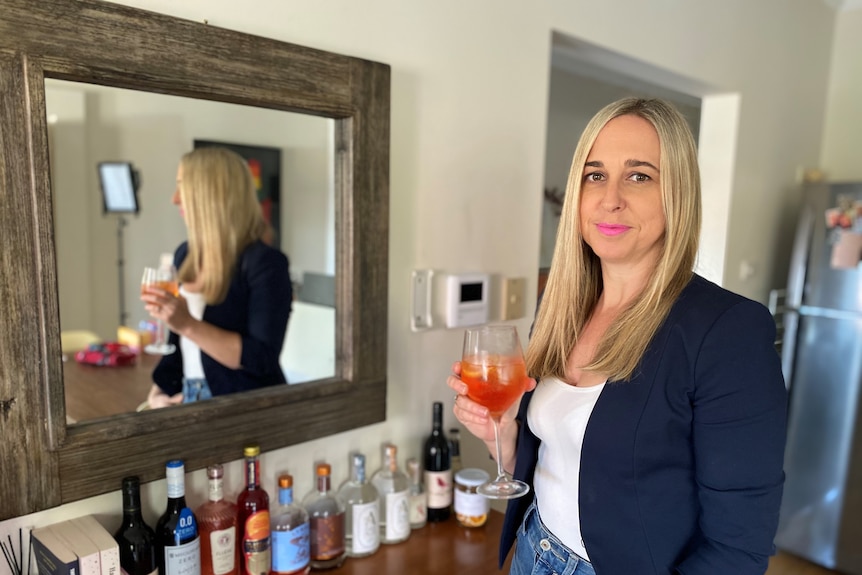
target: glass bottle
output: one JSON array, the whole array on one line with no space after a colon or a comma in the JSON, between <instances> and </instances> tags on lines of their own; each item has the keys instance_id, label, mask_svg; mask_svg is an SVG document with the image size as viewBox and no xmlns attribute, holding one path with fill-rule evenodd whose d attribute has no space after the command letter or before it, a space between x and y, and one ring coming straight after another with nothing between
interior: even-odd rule
<instances>
[{"instance_id":1,"label":"glass bottle","mask_svg":"<svg viewBox=\"0 0 862 575\"><path fill-rule=\"evenodd\" d=\"M383 448L383 464L372 476L372 483L377 489L381 498L380 520L381 542L387 544L398 543L407 539L410 534L408 481L406 475L397 467L397 447L392 444L385 444Z\"/></svg>"},{"instance_id":2,"label":"glass bottle","mask_svg":"<svg viewBox=\"0 0 862 575\"><path fill-rule=\"evenodd\" d=\"M240 493L237 500L238 514L238 540L240 559L240 575L268 575L271 565L271 551L269 501L268 493L260 486L259 446L249 446L244 449L246 469L246 486Z\"/></svg>"},{"instance_id":3,"label":"glass bottle","mask_svg":"<svg viewBox=\"0 0 862 575\"><path fill-rule=\"evenodd\" d=\"M238 567L237 556L237 533L238 511L236 505L224 499L223 479L224 475L223 466L218 464L207 467L208 485L208 500L200 505L196 510L201 540L201 575L236 575Z\"/></svg>"},{"instance_id":4,"label":"glass bottle","mask_svg":"<svg viewBox=\"0 0 862 575\"><path fill-rule=\"evenodd\" d=\"M338 491L338 497L345 509L346 547L346 554L351 557L363 557L373 554L379 547L380 543L379 520L379 495L375 487L368 482L366 475L365 455L355 452L351 457L351 474L349 479L344 482Z\"/></svg>"},{"instance_id":5,"label":"glass bottle","mask_svg":"<svg viewBox=\"0 0 862 575\"><path fill-rule=\"evenodd\" d=\"M120 564L122 571L127 575L152 575L157 571L155 533L151 527L143 520L141 512L140 491L140 484L138 476L132 476L122 479L123 515L122 523L115 533L114 538L119 546Z\"/></svg>"},{"instance_id":6,"label":"glass bottle","mask_svg":"<svg viewBox=\"0 0 862 575\"><path fill-rule=\"evenodd\" d=\"M272 564L271 575L296 575L308 573L310 569L310 528L308 514L304 508L294 501L293 492L293 477L289 474L281 474L278 480L278 506L272 516L271 528L272 536Z\"/></svg>"},{"instance_id":7,"label":"glass bottle","mask_svg":"<svg viewBox=\"0 0 862 575\"><path fill-rule=\"evenodd\" d=\"M411 529L418 529L426 525L427 521L427 498L426 493L422 484L422 475L420 466L418 460L414 458L409 458L406 464L407 473L409 480L409 518Z\"/></svg>"},{"instance_id":8,"label":"glass bottle","mask_svg":"<svg viewBox=\"0 0 862 575\"><path fill-rule=\"evenodd\" d=\"M171 460L166 465L167 493L168 498L166 510L156 524L156 555L159 575L200 575L200 541L195 514L186 504L184 492L184 463L180 460Z\"/></svg>"},{"instance_id":9,"label":"glass bottle","mask_svg":"<svg viewBox=\"0 0 862 575\"><path fill-rule=\"evenodd\" d=\"M449 429L448 434L452 473L454 477L463 467L460 454L460 428L454 427Z\"/></svg>"},{"instance_id":10,"label":"glass bottle","mask_svg":"<svg viewBox=\"0 0 862 575\"><path fill-rule=\"evenodd\" d=\"M343 506L336 496L331 492L331 466L326 463L317 463L316 468L316 487L305 496L302 503L309 515L310 523L310 562L312 569L326 569L340 566L346 557L345 540L345 511Z\"/></svg>"},{"instance_id":11,"label":"glass bottle","mask_svg":"<svg viewBox=\"0 0 862 575\"><path fill-rule=\"evenodd\" d=\"M453 493L452 473L449 444L442 430L442 402L434 402L432 408L432 430L424 445L424 482L427 495L427 518L429 522L445 521L450 518Z\"/></svg>"}]
</instances>

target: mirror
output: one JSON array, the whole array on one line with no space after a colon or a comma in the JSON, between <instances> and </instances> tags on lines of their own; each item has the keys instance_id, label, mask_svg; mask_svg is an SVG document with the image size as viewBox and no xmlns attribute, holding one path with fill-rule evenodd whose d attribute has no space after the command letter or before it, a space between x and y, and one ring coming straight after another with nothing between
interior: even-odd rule
<instances>
[{"instance_id":1,"label":"mirror","mask_svg":"<svg viewBox=\"0 0 862 575\"><path fill-rule=\"evenodd\" d=\"M265 452L385 420L390 69L386 65L258 37L96 0L42 0L4 0L0 18L0 199L0 303L4 325L0 333L0 476L0 520L118 489L123 475L138 474L144 482L162 477L164 460L183 457L188 471L239 458L244 445L255 441ZM117 415L67 426L61 352L59 267L62 217L61 182L51 180L46 89L52 80L196 99L201 106L220 103L314 116L330 121L333 222L334 376L299 385L277 386L169 409ZM142 189L161 176L145 176Z\"/></svg>"},{"instance_id":2,"label":"mirror","mask_svg":"<svg viewBox=\"0 0 862 575\"><path fill-rule=\"evenodd\" d=\"M58 80L49 77L44 82L52 189L66 417L69 424L138 410L146 399L157 357L140 354L134 365L112 368L76 363L75 353L94 339L100 342L122 339L139 350L136 335L149 333L148 317L139 298L140 276L144 266L157 264L161 252L172 252L186 237L184 222L172 202L178 158L192 148L215 141L250 156L266 218L273 230L271 243L289 256L295 297L280 361L288 383L294 384L329 378L335 375L334 292L335 259L333 119L288 112ZM137 213L105 213L96 166L102 162L129 161L140 178Z\"/></svg>"}]
</instances>

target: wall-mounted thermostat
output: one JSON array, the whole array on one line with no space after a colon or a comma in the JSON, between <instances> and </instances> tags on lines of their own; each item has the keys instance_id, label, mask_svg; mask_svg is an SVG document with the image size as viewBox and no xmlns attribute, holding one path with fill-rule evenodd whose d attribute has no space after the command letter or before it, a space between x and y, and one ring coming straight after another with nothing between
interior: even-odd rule
<instances>
[{"instance_id":1,"label":"wall-mounted thermostat","mask_svg":"<svg viewBox=\"0 0 862 575\"><path fill-rule=\"evenodd\" d=\"M489 296L489 274L458 274L448 276L447 281L446 314L446 327L456 327L482 324L488 322Z\"/></svg>"}]
</instances>

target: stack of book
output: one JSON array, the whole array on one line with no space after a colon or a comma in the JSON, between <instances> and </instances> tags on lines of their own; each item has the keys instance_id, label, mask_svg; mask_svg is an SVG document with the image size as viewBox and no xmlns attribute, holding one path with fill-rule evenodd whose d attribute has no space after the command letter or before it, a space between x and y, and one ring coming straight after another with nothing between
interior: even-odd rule
<instances>
[{"instance_id":1,"label":"stack of book","mask_svg":"<svg viewBox=\"0 0 862 575\"><path fill-rule=\"evenodd\" d=\"M41 575L121 575L118 545L109 532L103 528L93 516L85 516L35 529L31 533L34 557Z\"/></svg>"}]
</instances>

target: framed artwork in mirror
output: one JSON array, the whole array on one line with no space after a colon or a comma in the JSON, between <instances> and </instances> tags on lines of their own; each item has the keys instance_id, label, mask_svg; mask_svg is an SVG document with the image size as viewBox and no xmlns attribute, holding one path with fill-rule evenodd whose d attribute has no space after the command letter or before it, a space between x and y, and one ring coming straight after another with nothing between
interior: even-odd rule
<instances>
[{"instance_id":1,"label":"framed artwork in mirror","mask_svg":"<svg viewBox=\"0 0 862 575\"><path fill-rule=\"evenodd\" d=\"M219 147L228 149L236 153L245 159L251 171L264 219L269 227L266 239L268 244L278 246L281 238L280 229L281 167L281 150L276 148L213 141L209 140L194 139L194 149L205 147Z\"/></svg>"}]
</instances>

